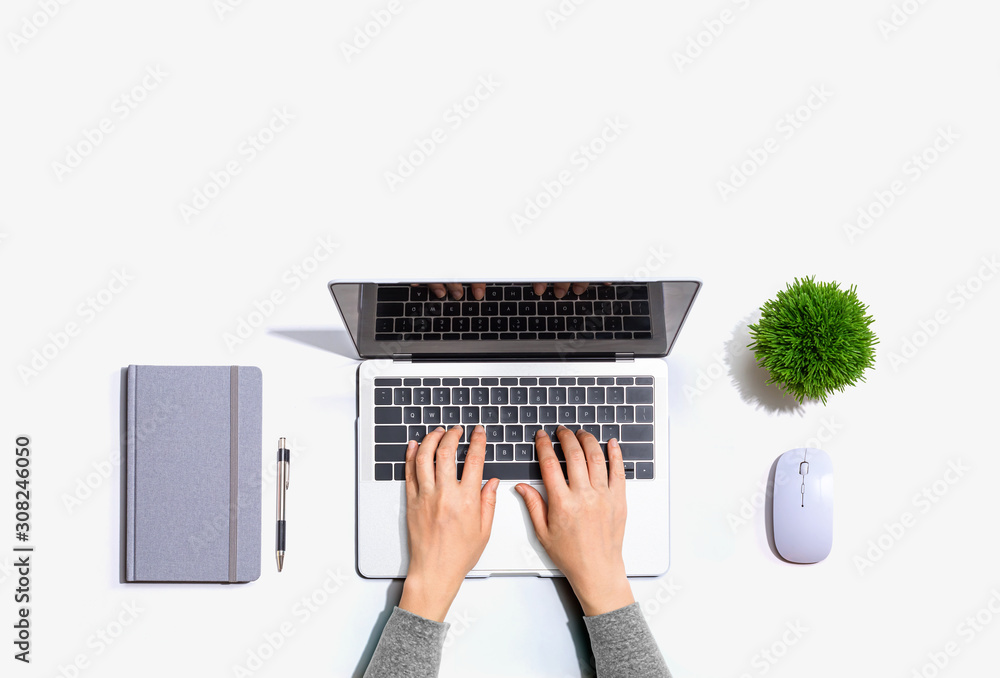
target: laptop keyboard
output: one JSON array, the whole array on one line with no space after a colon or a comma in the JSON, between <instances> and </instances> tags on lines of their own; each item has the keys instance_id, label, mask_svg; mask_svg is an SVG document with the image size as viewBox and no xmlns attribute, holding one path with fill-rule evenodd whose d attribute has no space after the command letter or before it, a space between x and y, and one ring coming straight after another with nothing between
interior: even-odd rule
<instances>
[{"instance_id":1,"label":"laptop keyboard","mask_svg":"<svg viewBox=\"0 0 1000 678\"><path fill-rule=\"evenodd\" d=\"M606 455L609 438L619 439L627 479L641 480L654 478L654 377L566 376L560 377L528 377L376 378L374 384L374 476L377 481L404 481L405 452L408 439L421 441L428 431L460 425L465 428L457 452L457 472L460 479L474 425L483 424L487 438L483 479L534 481L542 480L533 438L539 428L548 432L565 474L565 457L554 432L560 424L574 431L583 429L595 435Z\"/></svg>"},{"instance_id":2,"label":"laptop keyboard","mask_svg":"<svg viewBox=\"0 0 1000 678\"><path fill-rule=\"evenodd\" d=\"M651 339L651 322L647 284L592 284L578 296L570 291L561 299L556 299L550 286L541 296L534 293L531 284L488 284L482 301L473 299L469 285L465 285L463 299L455 301L448 297L438 300L426 285L379 285L377 291L375 339L380 341L443 340L510 340Z\"/></svg>"}]
</instances>

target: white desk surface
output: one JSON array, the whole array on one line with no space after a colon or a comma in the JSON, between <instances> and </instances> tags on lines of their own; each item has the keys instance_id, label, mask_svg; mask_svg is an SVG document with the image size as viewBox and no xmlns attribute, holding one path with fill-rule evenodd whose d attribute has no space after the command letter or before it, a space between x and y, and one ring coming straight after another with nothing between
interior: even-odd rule
<instances>
[{"instance_id":1,"label":"white desk surface","mask_svg":"<svg viewBox=\"0 0 1000 678\"><path fill-rule=\"evenodd\" d=\"M38 3L19 0L3 8L0 240L5 374L1 410L0 627L4 676L360 675L401 584L360 579L354 572L353 381L356 366L325 284L331 278L618 278L636 275L700 277L705 287L668 363L671 371L672 567L667 577L632 583L674 676L982 676L1000 660L1000 559L997 443L997 255L998 48L996 3L849 2L814 7L797 2L583 3L553 28L546 13L561 3L323 3L197 2L148 9L134 2ZM256 364L265 372L263 575L246 586L124 585L118 582L119 369L129 364ZM763 384L746 351L745 321L787 281L810 274L856 287L876 319L879 358L867 381L821 404L794 409ZM441 676L589 676L583 630L564 585L529 577L467 582L454 602ZM827 561L807 568L779 562L768 549L759 499L770 465L780 453L814 439L831 454L836 470L835 546ZM20 432L32 436L31 666L13 660L13 442ZM289 497L289 551L285 573L276 573L271 556L274 441L287 436L296 454ZM229 351L223 337L276 290L283 300L244 342ZM19 372L69 322L80 331L34 375ZM533 220L516 227L511 218L561 176L565 184ZM436 136L434 151L392 188L384 175ZM350 61L343 49L373 17L392 18ZM723 196L719 185L745 162L746 183ZM195 216L181 212L205 186L210 196ZM324 262L313 262L319 239L333 244ZM105 294L110 279L124 271L128 285ZM579 146L596 148L585 167ZM859 209L874 217L858 228Z\"/></svg>"}]
</instances>

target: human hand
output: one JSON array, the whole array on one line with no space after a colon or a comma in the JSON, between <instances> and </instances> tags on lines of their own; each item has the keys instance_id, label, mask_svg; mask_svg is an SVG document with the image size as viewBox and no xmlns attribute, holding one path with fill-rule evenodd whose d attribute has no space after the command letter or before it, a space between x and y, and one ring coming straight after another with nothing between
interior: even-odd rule
<instances>
[{"instance_id":1,"label":"human hand","mask_svg":"<svg viewBox=\"0 0 1000 678\"><path fill-rule=\"evenodd\" d=\"M408 442L405 460L406 513L408 532L409 568L398 607L429 619L443 621L465 577L478 561L488 541L491 532L499 480L493 478L481 487L485 452L486 436L482 425L477 425L471 437L461 482L457 481L456 452L463 428L456 426L447 431L442 426L428 433L418 447L415 441Z\"/></svg>"},{"instance_id":2,"label":"human hand","mask_svg":"<svg viewBox=\"0 0 1000 678\"><path fill-rule=\"evenodd\" d=\"M571 287L574 294L581 294L589 287L589 283L578 283L560 282L558 283L552 283L553 287L553 293L556 298L560 299L564 297ZM541 296L547 289L548 283L534 283L532 286L535 294Z\"/></svg>"},{"instance_id":3,"label":"human hand","mask_svg":"<svg viewBox=\"0 0 1000 678\"><path fill-rule=\"evenodd\" d=\"M616 439L611 439L607 444L610 474L597 438L581 429L576 434L561 425L556 432L566 458L568 485L548 435L542 429L537 432L535 442L543 480L548 496L548 505L535 488L523 483L515 487L525 502L538 539L554 563L568 579L587 616L594 616L627 606L635 601L626 576L622 554L626 517L625 476L622 454Z\"/></svg>"}]
</instances>

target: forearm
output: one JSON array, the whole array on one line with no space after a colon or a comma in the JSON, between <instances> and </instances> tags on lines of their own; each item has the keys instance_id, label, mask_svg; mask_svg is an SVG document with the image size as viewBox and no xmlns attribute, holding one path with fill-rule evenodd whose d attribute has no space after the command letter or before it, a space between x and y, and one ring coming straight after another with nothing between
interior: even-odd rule
<instances>
[{"instance_id":1,"label":"forearm","mask_svg":"<svg viewBox=\"0 0 1000 678\"><path fill-rule=\"evenodd\" d=\"M670 673L637 602L624 607L600 615L584 618L591 640L598 678L670 678Z\"/></svg>"},{"instance_id":2,"label":"forearm","mask_svg":"<svg viewBox=\"0 0 1000 678\"><path fill-rule=\"evenodd\" d=\"M439 672L442 649L449 624L430 620L395 607L384 629L365 674L363 678L436 678Z\"/></svg>"}]
</instances>

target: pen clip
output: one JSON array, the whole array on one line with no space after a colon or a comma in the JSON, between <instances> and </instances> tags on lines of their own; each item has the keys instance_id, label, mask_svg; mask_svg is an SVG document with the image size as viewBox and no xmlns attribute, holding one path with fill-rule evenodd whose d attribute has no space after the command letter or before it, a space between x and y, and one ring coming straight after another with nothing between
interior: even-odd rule
<instances>
[{"instance_id":1,"label":"pen clip","mask_svg":"<svg viewBox=\"0 0 1000 678\"><path fill-rule=\"evenodd\" d=\"M285 490L287 491L289 487L290 471L290 461L284 461L285 469L284 477L285 483L284 481Z\"/></svg>"}]
</instances>

